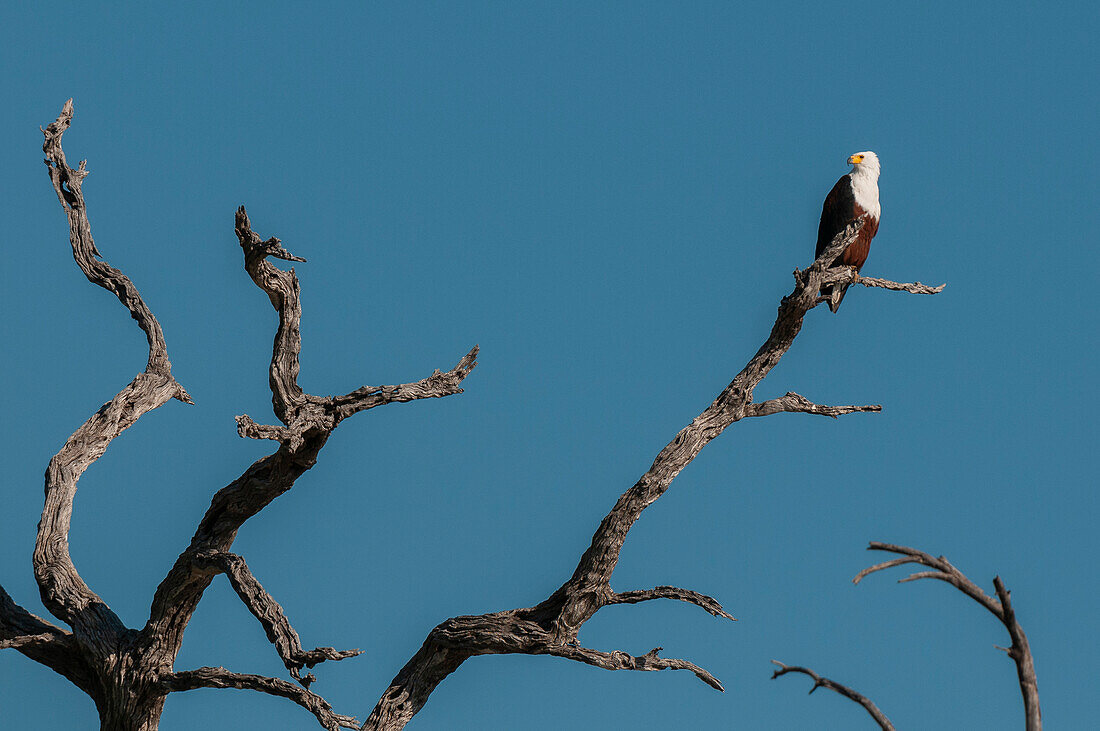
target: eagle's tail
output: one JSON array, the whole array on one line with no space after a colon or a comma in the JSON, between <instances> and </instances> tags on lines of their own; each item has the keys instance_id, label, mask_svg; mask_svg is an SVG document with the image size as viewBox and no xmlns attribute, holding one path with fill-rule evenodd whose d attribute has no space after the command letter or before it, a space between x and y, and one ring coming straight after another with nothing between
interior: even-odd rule
<instances>
[{"instance_id":1,"label":"eagle's tail","mask_svg":"<svg viewBox=\"0 0 1100 731\"><path fill-rule=\"evenodd\" d=\"M831 285L822 288L821 295L826 298L826 301L831 312L835 314L838 310L841 303L844 298L847 289L850 283L835 285Z\"/></svg>"}]
</instances>

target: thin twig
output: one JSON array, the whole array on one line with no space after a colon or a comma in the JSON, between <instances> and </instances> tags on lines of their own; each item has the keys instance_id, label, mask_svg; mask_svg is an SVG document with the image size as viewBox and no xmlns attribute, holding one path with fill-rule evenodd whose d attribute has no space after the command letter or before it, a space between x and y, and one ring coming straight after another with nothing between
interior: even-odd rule
<instances>
[{"instance_id":1,"label":"thin twig","mask_svg":"<svg viewBox=\"0 0 1100 731\"><path fill-rule=\"evenodd\" d=\"M746 407L745 418L752 417L766 416L783 412L816 414L834 418L845 414L867 412L881 412L881 405L870 405L858 406L854 405L838 406L819 405L794 392L788 392L785 396L758 403L751 404Z\"/></svg>"},{"instance_id":2,"label":"thin twig","mask_svg":"<svg viewBox=\"0 0 1100 731\"><path fill-rule=\"evenodd\" d=\"M772 680L788 673L799 673L807 675L813 679L814 683L809 692L812 694L817 688L822 687L835 692L861 705L871 716L883 731L895 731L895 728L886 715L869 699L851 688L819 675L811 669L799 666L789 666L777 661L770 661L778 667L773 673Z\"/></svg>"},{"instance_id":3,"label":"thin twig","mask_svg":"<svg viewBox=\"0 0 1100 731\"><path fill-rule=\"evenodd\" d=\"M901 554L901 558L897 558L876 564L860 572L852 581L857 584L869 574L909 563L916 563L934 570L916 572L898 581L902 583L924 579L933 579L949 583L989 611L1004 625L1012 640L1012 644L1006 651L1016 664L1019 685L1024 704L1026 731L1042 731L1042 722L1034 663L1025 633L1017 621L1010 600L1010 596L999 576L994 578L994 585L998 598L992 598L942 556L937 557L909 547L872 541L867 549Z\"/></svg>"}]
</instances>

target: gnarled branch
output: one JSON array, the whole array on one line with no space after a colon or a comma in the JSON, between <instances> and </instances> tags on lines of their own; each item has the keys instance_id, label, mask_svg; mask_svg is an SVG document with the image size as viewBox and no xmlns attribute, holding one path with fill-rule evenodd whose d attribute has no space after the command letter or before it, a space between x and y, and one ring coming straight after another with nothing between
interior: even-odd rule
<instances>
[{"instance_id":1,"label":"gnarled branch","mask_svg":"<svg viewBox=\"0 0 1100 731\"><path fill-rule=\"evenodd\" d=\"M173 398L190 403L190 397L172 376L165 340L160 325L129 278L102 260L93 240L81 185L88 172L85 161L75 170L68 165L62 146L62 136L71 124L74 108L70 98L58 118L43 131L45 160L54 189L68 219L73 258L89 281L115 294L147 336L149 354L145 370L76 430L50 462L46 472L44 505L32 560L43 603L54 616L70 625L86 644L108 654L125 629L121 621L82 579L71 560L68 538L77 483L84 471L103 454L111 441L144 414Z\"/></svg>"},{"instance_id":2,"label":"gnarled branch","mask_svg":"<svg viewBox=\"0 0 1100 731\"><path fill-rule=\"evenodd\" d=\"M45 634L27 635L19 635L8 638L0 638L0 649L16 649L31 646L39 646L50 643L56 639L54 634L43 633Z\"/></svg>"},{"instance_id":3,"label":"gnarled branch","mask_svg":"<svg viewBox=\"0 0 1100 731\"><path fill-rule=\"evenodd\" d=\"M261 623L269 640L273 644L291 675L306 689L316 678L311 674L301 675L302 668L310 668L326 660L337 661L360 655L361 650L338 651L331 647L320 647L310 651L303 650L299 636L290 624L282 608L254 577L243 558L238 555L226 552L216 553L199 553L195 558L197 564L215 567L226 575L235 591L249 610Z\"/></svg>"},{"instance_id":4,"label":"gnarled branch","mask_svg":"<svg viewBox=\"0 0 1100 731\"><path fill-rule=\"evenodd\" d=\"M428 398L437 398L462 393L461 382L476 366L476 359L480 348L475 345L451 370L444 372L437 369L432 375L413 383L382 386L364 386L346 395L330 398L335 411L338 422L356 413L391 403L399 403Z\"/></svg>"},{"instance_id":5,"label":"gnarled branch","mask_svg":"<svg viewBox=\"0 0 1100 731\"><path fill-rule=\"evenodd\" d=\"M311 712L325 729L358 728L359 722L353 717L335 713L330 704L321 697L304 688L284 680L264 676L231 672L222 667L203 667L194 670L169 673L159 679L158 686L165 693L186 691L203 688L230 688L256 691L288 699Z\"/></svg>"},{"instance_id":6,"label":"gnarled branch","mask_svg":"<svg viewBox=\"0 0 1100 731\"><path fill-rule=\"evenodd\" d=\"M718 601L711 597L694 591L671 586L660 586L647 590L638 590L614 593L606 603L611 604L632 604L657 599L671 599L688 602L697 605L712 615L735 621L735 618L726 612Z\"/></svg>"},{"instance_id":7,"label":"gnarled branch","mask_svg":"<svg viewBox=\"0 0 1100 731\"><path fill-rule=\"evenodd\" d=\"M771 660L778 668L773 672L772 680L788 673L799 673L807 675L813 679L814 683L809 692L812 694L818 687L824 687L852 700L862 706L873 718L883 731L895 731L895 727L880 709L868 698L848 687L819 675L811 669L799 666L788 666L777 661Z\"/></svg>"},{"instance_id":8,"label":"gnarled branch","mask_svg":"<svg viewBox=\"0 0 1100 731\"><path fill-rule=\"evenodd\" d=\"M92 692L92 675L84 656L74 639L72 634L32 614L18 604L0 586L0 649L12 649L62 675L86 692Z\"/></svg>"},{"instance_id":9,"label":"gnarled branch","mask_svg":"<svg viewBox=\"0 0 1100 731\"><path fill-rule=\"evenodd\" d=\"M1016 664L1019 685L1024 704L1026 729L1030 731L1041 731L1042 724L1035 668L1026 635L1016 619L1009 594L998 575L993 581L998 599L992 598L942 556L936 557L913 548L880 542L871 542L867 549L900 554L901 557L876 564L860 572L852 581L856 584L870 574L901 565L913 563L928 567L933 571L920 571L900 580L901 583L923 579L936 579L950 584L985 608L1004 625L1013 643L1006 651Z\"/></svg>"},{"instance_id":10,"label":"gnarled branch","mask_svg":"<svg viewBox=\"0 0 1100 731\"><path fill-rule=\"evenodd\" d=\"M204 687L253 689L287 698L310 710L326 728L350 727L356 720L333 713L328 703L307 689L313 677L300 671L324 660L338 660L358 653L324 648L305 651L281 608L230 550L242 524L292 487L299 476L312 467L333 430L345 417L384 404L453 395L476 364L476 346L451 369L415 382L391 386L364 386L343 396L321 398L300 388L300 286L294 270L278 269L270 259L303 262L273 237L265 240L253 231L243 206L236 212L235 227L248 275L267 296L279 316L269 371L273 411L281 425L260 425L247 416L237 417L241 436L278 440L278 450L252 464L239 478L215 494L192 539L156 591L145 628L130 631L80 577L72 563L67 540L77 480L117 436L148 411L173 398L190 403L189 396L173 377L161 328L129 278L102 261L91 236L81 184L88 172L84 162L75 170L68 166L60 142L74 114L70 99L57 120L44 130L46 161L53 187L68 219L74 258L88 279L115 294L146 334L150 351L145 371L79 428L51 461L46 475L46 497L34 557L36 577L47 609L74 629L71 634L24 612L0 588L0 648L13 648L67 676L96 699L105 728L120 726L122 719L147 729L156 723L166 693ZM719 617L733 619L714 598L674 586L616 593L609 584L627 533L643 511L666 491L674 477L715 437L741 418L791 411L832 416L878 409L872 406L820 406L794 394L756 404L752 392L794 342L807 312L820 303L821 286L855 274L828 268L856 236L863 222L855 222L837 237L808 270L795 272L796 287L782 302L768 340L716 400L658 454L649 470L622 496L601 523L569 580L537 606L449 620L436 627L379 701L364 728L400 728L420 709L439 682L471 656L500 653L547 654L614 670L688 670L719 691L723 687L708 671L686 660L659 658L658 648L639 656L584 648L577 643L579 628L603 606L668 598L690 602ZM299 686L279 679L209 668L171 672L185 629L206 588L217 573L225 573L248 608L257 617ZM864 285L932 294L943 289L863 278ZM1007 594L996 580L1003 616L1012 618Z\"/></svg>"},{"instance_id":11,"label":"gnarled branch","mask_svg":"<svg viewBox=\"0 0 1100 731\"><path fill-rule=\"evenodd\" d=\"M829 270L826 275L824 283L829 285L838 284L844 285L857 284L872 288L882 288L894 291L902 291L914 294L937 294L945 290L946 284L935 286L925 285L919 282L911 283L904 283L878 278L861 276L848 266Z\"/></svg>"},{"instance_id":12,"label":"gnarled branch","mask_svg":"<svg viewBox=\"0 0 1100 731\"><path fill-rule=\"evenodd\" d=\"M854 405L838 406L819 405L794 392L788 392L785 396L758 403L749 404L746 408L744 417L754 417L765 416L783 412L818 414L830 417L834 419L841 415L863 412L881 412L881 405L870 405L858 406Z\"/></svg>"},{"instance_id":13,"label":"gnarled branch","mask_svg":"<svg viewBox=\"0 0 1100 731\"><path fill-rule=\"evenodd\" d=\"M658 647L641 656L633 656L622 651L604 652L573 645L552 646L546 654L581 662L608 670L616 670L623 669L639 671L656 671L668 669L689 670L706 684L719 691L724 691L722 684L708 671L686 660L670 658L660 658L657 653L664 648Z\"/></svg>"},{"instance_id":14,"label":"gnarled branch","mask_svg":"<svg viewBox=\"0 0 1100 731\"><path fill-rule=\"evenodd\" d=\"M277 238L264 239L254 232L243 206L235 214L235 231L243 253L245 270L256 285L264 291L279 316L269 371L273 409L282 426L260 425L247 416L237 416L238 432L244 437L274 439L280 442L278 451L253 463L239 478L215 494L190 543L156 591L147 624L141 633L140 644L172 658L178 652L184 631L206 587L217 573L226 570L250 610L260 618L292 674L323 660L351 656L327 647L304 653L279 609L277 617L270 603L261 599L262 588L242 572L230 573L244 565L227 557L238 530L244 522L292 487L299 476L312 467L333 430L345 418L358 411L389 403L459 394L461 381L476 367L476 346L448 372L438 372L418 382L397 386L365 387L342 397L322 397L304 392L298 385L301 317L300 288L294 269L282 270L269 263L269 258L300 262L305 260L288 252ZM300 679L307 685L313 678L308 674Z\"/></svg>"},{"instance_id":15,"label":"gnarled branch","mask_svg":"<svg viewBox=\"0 0 1100 731\"><path fill-rule=\"evenodd\" d=\"M436 368L432 375L413 383L379 386L364 386L346 395L321 400L324 407L333 414L335 424L359 412L391 403L401 403L428 398L438 398L462 393L461 383L476 365L479 347L475 345L450 371L443 372ZM246 415L236 417L240 437L273 440L288 444L293 450L301 445L302 435L294 427L258 424Z\"/></svg>"},{"instance_id":16,"label":"gnarled branch","mask_svg":"<svg viewBox=\"0 0 1100 731\"><path fill-rule=\"evenodd\" d=\"M827 278L839 275L828 267L847 248L864 223L856 221L841 232L806 271L795 271L795 290L781 301L775 324L766 342L714 402L689 424L658 454L649 470L621 496L599 526L570 579L545 600L533 607L471 617L455 617L434 628L420 649L393 680L362 728L388 731L402 728L421 708L437 685L471 656L500 653L549 654L612 669L688 669L717 690L722 686L710 673L686 661L657 659L655 652L638 657L622 653L605 653L580 647L576 641L581 626L605 605L672 597L697 604L713 614L732 619L713 598L687 590L664 586L650 591L615 593L609 583L627 534L644 509L660 497L683 468L724 429L743 418L789 411L835 415L880 409L875 406L822 407L794 394L754 405L753 391L790 347L801 328L805 315L819 303L819 293Z\"/></svg>"}]
</instances>

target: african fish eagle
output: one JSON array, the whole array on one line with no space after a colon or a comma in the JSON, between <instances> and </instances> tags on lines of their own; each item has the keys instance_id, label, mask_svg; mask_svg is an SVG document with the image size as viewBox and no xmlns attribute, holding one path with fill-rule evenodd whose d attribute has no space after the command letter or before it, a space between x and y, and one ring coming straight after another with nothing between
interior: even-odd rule
<instances>
[{"instance_id":1,"label":"african fish eagle","mask_svg":"<svg viewBox=\"0 0 1100 731\"><path fill-rule=\"evenodd\" d=\"M851 155L846 161L853 166L851 172L841 177L825 199L820 220L818 238L815 257L821 255L837 234L844 230L846 226L862 216L866 219L856 238L833 263L833 267L851 267L857 275L868 256L871 241L878 230L881 210L879 199L878 179L880 174L880 164L877 155L869 150ZM831 311L835 313L844 297L848 284L837 286L838 291L834 292L832 285L822 288L822 296L826 297Z\"/></svg>"}]
</instances>

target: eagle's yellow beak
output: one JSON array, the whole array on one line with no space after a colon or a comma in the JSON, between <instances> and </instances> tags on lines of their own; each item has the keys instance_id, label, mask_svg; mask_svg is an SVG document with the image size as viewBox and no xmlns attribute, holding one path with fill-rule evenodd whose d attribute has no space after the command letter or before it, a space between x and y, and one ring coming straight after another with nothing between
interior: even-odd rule
<instances>
[{"instance_id":1,"label":"eagle's yellow beak","mask_svg":"<svg viewBox=\"0 0 1100 731\"><path fill-rule=\"evenodd\" d=\"M854 154L849 157L847 161L848 164L857 164L861 163L864 159L864 155L858 154Z\"/></svg>"}]
</instances>

